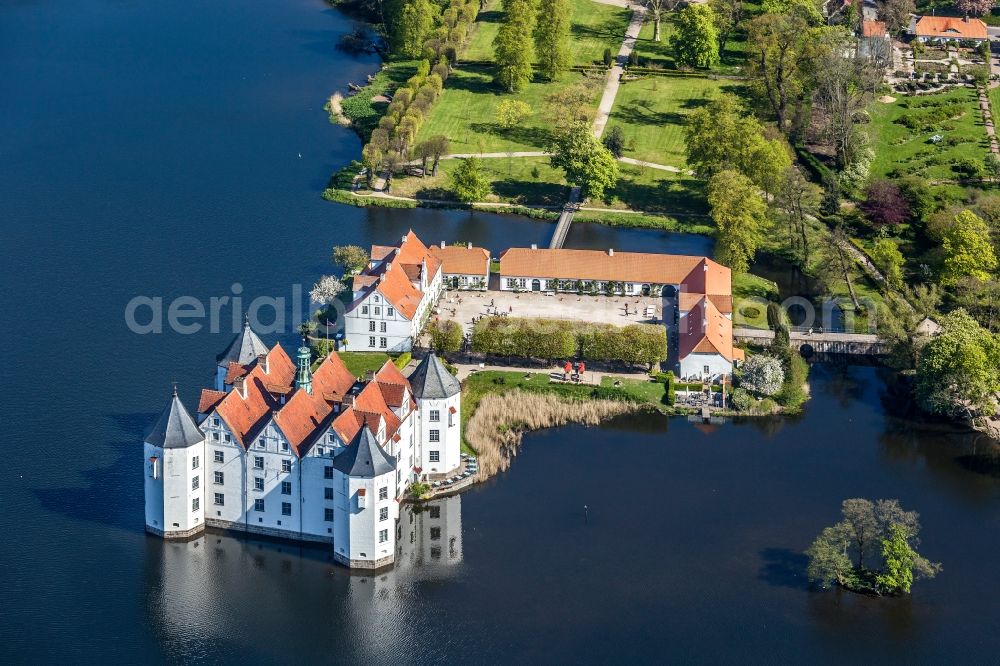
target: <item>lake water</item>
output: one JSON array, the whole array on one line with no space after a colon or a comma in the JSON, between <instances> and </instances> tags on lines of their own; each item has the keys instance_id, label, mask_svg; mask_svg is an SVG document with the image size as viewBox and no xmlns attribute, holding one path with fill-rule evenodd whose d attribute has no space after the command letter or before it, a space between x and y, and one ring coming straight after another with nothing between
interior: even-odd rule
<instances>
[{"instance_id":1,"label":"lake water","mask_svg":"<svg viewBox=\"0 0 1000 666\"><path fill-rule=\"evenodd\" d=\"M467 240L492 248L547 242L553 226L520 218L442 211L364 210L326 203L318 196L330 173L358 153L358 138L328 122L321 108L326 95L378 67L372 56L346 56L333 47L353 23L318 0L113 1L20 0L0 5L0 303L6 359L0 363L3 463L0 467L0 653L3 662L181 661L283 663L312 658L347 662L576 661L995 661L1000 579L992 560L1000 545L1000 469L996 444L972 435L895 420L887 414L898 404L873 369L816 367L809 409L797 420L732 424L708 432L683 420L637 419L598 428L566 428L530 435L510 472L444 506L451 532L440 559L426 538L412 558L383 577L353 576L331 563L325 549L212 535L183 544L166 543L143 534L140 441L176 383L189 406L213 375L214 359L230 333L139 335L129 332L122 313L133 296L282 296L328 272L332 244L387 242L412 228L429 242ZM839 500L851 496L894 497L923 514L925 554L946 566L939 579L918 585L911 599L879 601L807 589L801 553L818 530L836 519ZM567 246L703 253L712 246L703 238L574 224Z\"/></svg>"}]
</instances>

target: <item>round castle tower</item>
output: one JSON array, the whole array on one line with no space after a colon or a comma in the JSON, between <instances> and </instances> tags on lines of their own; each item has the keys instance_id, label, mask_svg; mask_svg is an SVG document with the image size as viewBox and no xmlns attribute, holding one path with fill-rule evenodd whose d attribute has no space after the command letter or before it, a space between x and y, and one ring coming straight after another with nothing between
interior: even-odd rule
<instances>
[{"instance_id":1,"label":"round castle tower","mask_svg":"<svg viewBox=\"0 0 1000 666\"><path fill-rule=\"evenodd\" d=\"M445 474L459 467L461 447L460 409L461 387L458 381L446 368L434 353L429 353L410 376L409 380L417 405L417 440L418 451L416 457L424 474Z\"/></svg>"},{"instance_id":2,"label":"round castle tower","mask_svg":"<svg viewBox=\"0 0 1000 666\"><path fill-rule=\"evenodd\" d=\"M166 538L184 538L204 530L204 498L203 467L205 460L205 437L179 398L175 388L169 403L144 441L145 474L144 478L146 530Z\"/></svg>"}]
</instances>

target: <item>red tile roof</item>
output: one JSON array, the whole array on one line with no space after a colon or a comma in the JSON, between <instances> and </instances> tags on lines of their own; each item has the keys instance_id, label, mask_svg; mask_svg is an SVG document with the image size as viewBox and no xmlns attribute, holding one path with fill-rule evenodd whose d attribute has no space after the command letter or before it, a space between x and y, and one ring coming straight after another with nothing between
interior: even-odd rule
<instances>
[{"instance_id":1,"label":"red tile roof","mask_svg":"<svg viewBox=\"0 0 1000 666\"><path fill-rule=\"evenodd\" d=\"M982 20L973 18L940 17L932 16L922 16L916 21L915 34L919 37L925 37L949 39L988 39L988 30L986 25Z\"/></svg>"},{"instance_id":2,"label":"red tile roof","mask_svg":"<svg viewBox=\"0 0 1000 666\"><path fill-rule=\"evenodd\" d=\"M708 264L713 283L718 282L720 286L730 281L730 270L709 259L696 256L625 252L609 252L596 250L511 248L500 255L500 275L507 277L529 277L628 282L658 284L681 284L697 276L697 286L688 285L688 291L704 292L705 277L696 274L696 269Z\"/></svg>"},{"instance_id":3,"label":"red tile roof","mask_svg":"<svg viewBox=\"0 0 1000 666\"><path fill-rule=\"evenodd\" d=\"M865 19L862 24L862 37L870 38L877 37L885 37L887 34L887 28L885 22Z\"/></svg>"},{"instance_id":4,"label":"red tile roof","mask_svg":"<svg viewBox=\"0 0 1000 666\"><path fill-rule=\"evenodd\" d=\"M426 280L429 284L440 270L441 260L431 254L411 229L397 247L379 246L372 246L371 253L372 260L379 263L353 279L353 291L362 293L351 306L351 310L357 307L373 290L377 290L399 313L411 320L415 315L423 296L420 290L421 276L426 267Z\"/></svg>"},{"instance_id":5,"label":"red tile roof","mask_svg":"<svg viewBox=\"0 0 1000 666\"><path fill-rule=\"evenodd\" d=\"M488 276L490 259L490 253L484 248L463 246L433 246L428 249L431 254L441 261L443 274L460 274Z\"/></svg>"},{"instance_id":6,"label":"red tile roof","mask_svg":"<svg viewBox=\"0 0 1000 666\"><path fill-rule=\"evenodd\" d=\"M733 346L732 337L732 321L718 310L709 298L702 296L686 315L686 330L682 330L679 337L679 354L682 359L692 353L706 353L719 354L731 362L735 359L742 359L743 351Z\"/></svg>"}]
</instances>

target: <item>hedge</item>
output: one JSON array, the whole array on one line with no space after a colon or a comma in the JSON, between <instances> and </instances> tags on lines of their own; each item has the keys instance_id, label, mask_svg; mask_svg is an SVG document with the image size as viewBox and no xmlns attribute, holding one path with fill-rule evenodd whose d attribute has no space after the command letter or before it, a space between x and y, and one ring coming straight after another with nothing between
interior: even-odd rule
<instances>
[{"instance_id":1,"label":"hedge","mask_svg":"<svg viewBox=\"0 0 1000 666\"><path fill-rule=\"evenodd\" d=\"M609 324L597 324L564 320L487 317L479 320L474 326L471 337L472 348L475 352L497 356L542 358L550 360L576 358L592 361L613 361L655 364L666 359L667 345L665 328L659 325L637 324L620 327Z\"/></svg>"}]
</instances>

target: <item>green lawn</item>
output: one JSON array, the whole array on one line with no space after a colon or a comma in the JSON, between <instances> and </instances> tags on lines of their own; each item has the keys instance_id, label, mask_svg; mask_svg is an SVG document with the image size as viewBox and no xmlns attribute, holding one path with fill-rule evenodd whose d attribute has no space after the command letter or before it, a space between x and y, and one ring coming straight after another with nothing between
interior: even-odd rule
<instances>
[{"instance_id":1,"label":"green lawn","mask_svg":"<svg viewBox=\"0 0 1000 666\"><path fill-rule=\"evenodd\" d=\"M685 155L683 131L685 116L725 90L734 91L734 84L698 77L675 77L651 75L639 80L625 82L619 89L607 128L617 125L621 127L626 139L626 156L649 162L680 167L685 166Z\"/></svg>"},{"instance_id":2,"label":"green lawn","mask_svg":"<svg viewBox=\"0 0 1000 666\"><path fill-rule=\"evenodd\" d=\"M611 377L602 377L601 386L605 388L617 388L639 401L656 405L665 404L667 384L656 382L650 380L626 379L627 378L618 379ZM615 381L619 381L619 386L615 387Z\"/></svg>"},{"instance_id":3,"label":"green lawn","mask_svg":"<svg viewBox=\"0 0 1000 666\"><path fill-rule=\"evenodd\" d=\"M492 183L493 194L489 200L529 206L562 206L566 201L570 192L562 170L552 168L547 157L483 158L482 164ZM393 181L392 194L423 199L454 200L455 196L450 189L450 174L461 164L460 160L445 160L439 163L438 175L431 177L421 178L416 176L396 177ZM538 177L532 172L537 169Z\"/></svg>"},{"instance_id":4,"label":"green lawn","mask_svg":"<svg viewBox=\"0 0 1000 666\"><path fill-rule=\"evenodd\" d=\"M610 193L610 207L622 207L670 216L676 214L702 216L707 216L708 211L703 182L691 176L662 170L619 163L620 178L617 185Z\"/></svg>"},{"instance_id":5,"label":"green lawn","mask_svg":"<svg viewBox=\"0 0 1000 666\"><path fill-rule=\"evenodd\" d=\"M988 150L985 128L979 111L976 92L970 88L961 88L953 91L915 97L900 97L891 104L876 103L872 113L872 124L877 138L876 157L871 168L872 175L898 177L909 175L918 175L931 180L950 180L956 177L951 165L962 159L982 160ZM925 105L934 102L962 104L962 113L958 116L914 131L895 121L907 114L918 116L931 108ZM939 144L932 144L929 137L938 133L944 138Z\"/></svg>"},{"instance_id":6,"label":"green lawn","mask_svg":"<svg viewBox=\"0 0 1000 666\"><path fill-rule=\"evenodd\" d=\"M367 371L378 371L384 364L388 360L392 357L383 352L363 352L341 351L337 354L355 377L364 377Z\"/></svg>"},{"instance_id":7,"label":"green lawn","mask_svg":"<svg viewBox=\"0 0 1000 666\"><path fill-rule=\"evenodd\" d=\"M735 326L758 328L768 328L766 312L766 301L778 298L778 289L776 284L770 280L748 273L734 273L732 277L732 286L734 305L733 321Z\"/></svg>"},{"instance_id":8,"label":"green lawn","mask_svg":"<svg viewBox=\"0 0 1000 666\"><path fill-rule=\"evenodd\" d=\"M570 42L571 63L577 65L587 65L601 63L605 48L610 48L613 54L617 54L623 40L631 12L623 8L598 3L591 0L570 0L573 11ZM489 0L486 9L479 13L475 32L461 59L468 61L493 61L493 42L504 16L500 0Z\"/></svg>"},{"instance_id":9,"label":"green lawn","mask_svg":"<svg viewBox=\"0 0 1000 666\"><path fill-rule=\"evenodd\" d=\"M450 153L521 151L539 151L544 149L548 142L551 123L542 116L545 96L585 79L581 74L569 73L556 82L533 82L522 91L512 95L503 94L492 84L492 72L488 67L466 66L454 70L445 85L443 93L432 109L418 136L418 141L439 134L450 138ZM520 125L504 131L495 124L496 107L502 99L518 99L527 103L533 110L533 115ZM596 109L602 89L596 84L593 88L593 105Z\"/></svg>"}]
</instances>

